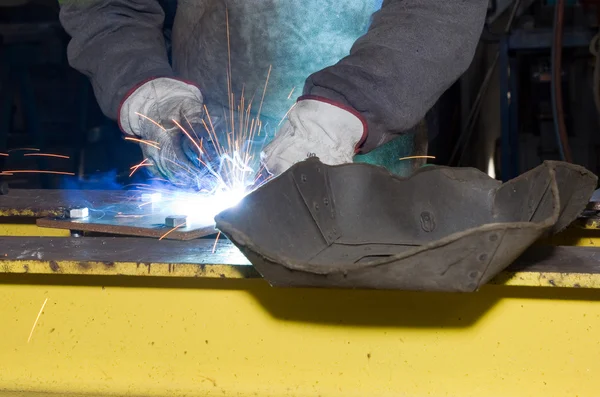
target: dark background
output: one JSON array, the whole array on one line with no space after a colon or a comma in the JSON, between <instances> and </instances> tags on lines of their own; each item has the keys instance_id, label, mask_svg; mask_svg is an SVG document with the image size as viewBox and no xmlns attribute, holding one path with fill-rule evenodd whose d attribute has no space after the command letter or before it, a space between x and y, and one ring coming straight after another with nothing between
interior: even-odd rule
<instances>
[{"instance_id":1,"label":"dark background","mask_svg":"<svg viewBox=\"0 0 600 397\"><path fill-rule=\"evenodd\" d=\"M58 21L59 3L51 0L33 0L20 5L0 5L0 153L9 153L8 157L0 156L0 170L52 170L76 173L73 177L36 174L18 174L0 177L13 188L74 188L113 189L139 181L128 177L130 167L143 159L137 145L124 140L115 123L103 116L98 107L87 79L69 66L65 55L69 39ZM512 5L510 1L490 1L489 16L477 55L465 76L447 91L428 116L430 135L430 154L436 156L434 163L477 167L498 178L507 177L510 169L520 173L548 159L559 159L550 92L551 49L548 38L552 38L555 10L554 1L523 1L509 35L503 33ZM564 10L564 37L562 83L566 125L574 161L596 172L600 167L598 110L595 105L593 76L596 65L595 51L590 49L590 42L598 30L596 1L582 1L567 1ZM496 52L503 42L511 42L510 48L503 52L511 66L509 84L502 77L503 68L496 68L482 98L482 104L470 128L468 121L482 83ZM23 156L31 151L14 149L35 148L41 152L65 155L70 159ZM510 136L512 156L501 156L501 140ZM502 100L510 96L510 113L503 112ZM452 158L453 151L461 154Z\"/></svg>"}]
</instances>

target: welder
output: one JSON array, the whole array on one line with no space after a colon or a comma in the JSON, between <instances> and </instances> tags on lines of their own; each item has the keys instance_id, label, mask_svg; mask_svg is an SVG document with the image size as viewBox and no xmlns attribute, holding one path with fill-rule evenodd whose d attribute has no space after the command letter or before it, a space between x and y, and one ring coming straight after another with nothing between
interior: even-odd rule
<instances>
[{"instance_id":1,"label":"welder","mask_svg":"<svg viewBox=\"0 0 600 397\"><path fill-rule=\"evenodd\" d=\"M202 166L192 158L198 155L186 149L187 140L172 119L184 125L200 124L205 116L205 105L222 115L230 100L230 92L242 92L260 99L267 70L272 66L267 94L261 107L261 119L277 133L260 155L269 173L276 175L309 156L318 156L322 162L332 165L351 162L355 153L367 153L414 127L443 93L468 67L474 55L486 14L488 0L229 0L63 0L60 19L71 39L68 49L68 58L71 65L89 77L101 109L109 117L117 121L124 134L158 144L140 144L146 158L150 158L154 171L171 180L182 167L201 170ZM278 122L298 98L283 124Z\"/></svg>"}]
</instances>

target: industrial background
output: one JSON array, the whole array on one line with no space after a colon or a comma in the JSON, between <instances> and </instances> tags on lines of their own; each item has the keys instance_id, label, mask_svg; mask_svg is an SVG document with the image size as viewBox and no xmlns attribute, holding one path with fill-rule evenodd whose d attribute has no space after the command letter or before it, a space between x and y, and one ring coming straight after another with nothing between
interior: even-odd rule
<instances>
[{"instance_id":1,"label":"industrial background","mask_svg":"<svg viewBox=\"0 0 600 397\"><path fill-rule=\"evenodd\" d=\"M66 50L69 39L59 24L57 0L0 0L0 154L0 170L53 170L74 175L14 173L0 179L0 397L117 396L513 396L598 396L600 389L600 254L600 197L594 197L585 212L567 229L534 245L508 267L474 293L272 287L231 242L217 236L196 239L193 231L177 231L157 242L173 230L155 222L143 227L133 223L88 225L85 232L77 228L77 221L66 209L131 203L134 192L122 191L145 177L140 172L130 179L131 166L143 160L138 145L124 140L116 124L102 115L87 79L67 65ZM426 117L431 164L474 167L503 182L534 168L546 160L567 160L600 174L600 0L547 0L491 0L479 48L468 72L446 92ZM42 158L24 147L60 155ZM392 143L384 153L390 153L390 163L398 160ZM496 235L490 235L485 244L499 243ZM489 257L476 251L481 263Z\"/></svg>"},{"instance_id":2,"label":"industrial background","mask_svg":"<svg viewBox=\"0 0 600 397\"><path fill-rule=\"evenodd\" d=\"M499 179L507 180L549 159L561 159L560 147L565 145L574 162L594 172L598 171L598 127L600 99L597 65L598 8L594 0L567 1L557 25L553 1L522 0L511 19L512 1L495 0L490 2L489 13L477 55L465 76L447 91L427 116L430 143L429 154L436 157L433 164L476 167ZM10 177L10 185L16 188L35 187L106 189L119 188L133 182L127 177L129 168L142 158L135 144L124 141L115 123L105 118L98 108L89 84L83 76L69 67L66 57L66 48L69 39L58 22L58 3L50 0L3 1L0 23L1 56L0 151L29 146L66 155L70 159L45 159L13 155L0 161L0 169L48 167L77 174L69 178L44 175L23 175ZM562 29L562 40L553 42L554 29ZM554 109L562 110L564 121L557 120ZM559 135L563 134L569 139L561 145ZM562 71L553 78L552 73L557 67Z\"/></svg>"}]
</instances>

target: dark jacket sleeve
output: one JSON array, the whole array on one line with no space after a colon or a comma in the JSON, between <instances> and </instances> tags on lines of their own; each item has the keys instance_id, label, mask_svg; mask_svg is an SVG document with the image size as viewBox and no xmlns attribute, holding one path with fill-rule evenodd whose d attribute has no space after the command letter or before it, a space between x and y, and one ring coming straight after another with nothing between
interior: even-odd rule
<instances>
[{"instance_id":1,"label":"dark jacket sleeve","mask_svg":"<svg viewBox=\"0 0 600 397\"><path fill-rule=\"evenodd\" d=\"M380 10L374 14L370 28L353 46L349 55L336 64L312 75L307 79L303 94L320 96L352 106L365 117L368 127L368 137L361 150L367 152L386 142L398 134L409 130L419 122L438 99L464 72L472 61L483 26L489 0L385 0Z\"/></svg>"},{"instance_id":2,"label":"dark jacket sleeve","mask_svg":"<svg viewBox=\"0 0 600 397\"><path fill-rule=\"evenodd\" d=\"M71 66L89 77L101 109L109 118L116 119L120 103L128 92L142 82L153 77L171 77L173 73L168 61L165 40L163 34L164 12L158 0L62 0L61 4L60 19L64 28L71 38L68 48L68 59Z\"/></svg>"}]
</instances>

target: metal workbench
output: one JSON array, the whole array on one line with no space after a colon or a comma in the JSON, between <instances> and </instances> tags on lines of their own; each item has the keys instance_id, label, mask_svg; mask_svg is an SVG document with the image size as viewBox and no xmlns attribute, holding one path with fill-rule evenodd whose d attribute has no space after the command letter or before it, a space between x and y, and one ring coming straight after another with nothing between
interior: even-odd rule
<instances>
[{"instance_id":1,"label":"metal workbench","mask_svg":"<svg viewBox=\"0 0 600 397\"><path fill-rule=\"evenodd\" d=\"M57 214L70 203L58 203L41 194L36 206L9 209L0 196L0 380L0 396L169 396L365 396L388 395L477 396L596 395L600 387L600 345L596 336L600 326L600 252L593 248L600 242L598 230L573 228L533 248L478 293L463 294L311 289L278 289L268 286L234 247L222 239L214 246L214 237L182 242L136 237L71 237L69 231L37 227L35 218Z\"/></svg>"}]
</instances>

